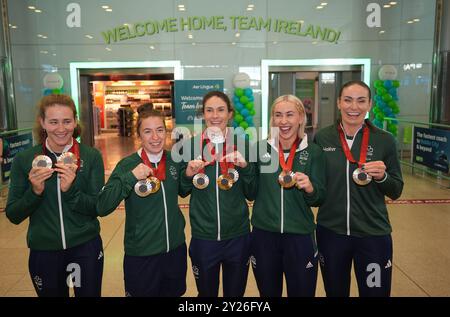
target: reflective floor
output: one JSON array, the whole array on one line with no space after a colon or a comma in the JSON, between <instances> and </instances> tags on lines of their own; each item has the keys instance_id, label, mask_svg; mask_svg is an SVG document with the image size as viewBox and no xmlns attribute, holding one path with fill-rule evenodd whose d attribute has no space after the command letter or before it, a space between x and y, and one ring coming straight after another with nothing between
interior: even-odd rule
<instances>
[{"instance_id":1,"label":"reflective floor","mask_svg":"<svg viewBox=\"0 0 450 317\"><path fill-rule=\"evenodd\" d=\"M420 176L413 176L409 168L404 171L405 186L402 196L403 204L389 204L388 208L393 229L394 250L392 296L450 296L450 203L433 203L435 199L450 199L450 193L447 182L443 187L434 181ZM17 226L9 223L4 213L0 211L0 296L36 296L28 272L28 257L29 251L26 244L27 221ZM124 288L122 264L124 252L123 247L124 223L125 219L123 210L119 210L101 220L101 231L105 252L105 260L102 296L124 296ZM97 147L103 152L107 177L109 176L117 161L139 148L139 143L132 138L122 138L112 134L107 137L103 135L97 139ZM189 262L186 296L197 296L196 288ZM255 280L250 269L246 293L245 296L258 296ZM319 269L316 296L325 296ZM182 209L187 220L186 235L189 242L190 232L187 208ZM357 296L357 287L353 277L351 292L351 296ZM187 204L189 199L179 199L180 204Z\"/></svg>"}]
</instances>

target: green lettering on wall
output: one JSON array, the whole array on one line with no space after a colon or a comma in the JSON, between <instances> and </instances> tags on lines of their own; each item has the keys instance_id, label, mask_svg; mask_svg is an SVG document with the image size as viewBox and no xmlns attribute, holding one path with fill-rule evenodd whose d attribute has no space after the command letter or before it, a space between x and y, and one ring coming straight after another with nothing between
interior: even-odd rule
<instances>
[{"instance_id":1,"label":"green lettering on wall","mask_svg":"<svg viewBox=\"0 0 450 317\"><path fill-rule=\"evenodd\" d=\"M111 38L115 43L117 41L115 29L113 30L108 30L105 32L101 32L104 39L107 45L108 43L108 46L111 42Z\"/></svg>"}]
</instances>

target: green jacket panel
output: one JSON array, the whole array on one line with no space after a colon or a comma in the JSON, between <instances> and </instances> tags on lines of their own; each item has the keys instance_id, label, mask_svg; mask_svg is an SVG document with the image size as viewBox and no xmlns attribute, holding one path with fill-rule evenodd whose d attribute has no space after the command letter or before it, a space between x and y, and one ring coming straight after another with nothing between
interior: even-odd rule
<instances>
[{"instance_id":1,"label":"green jacket panel","mask_svg":"<svg viewBox=\"0 0 450 317\"><path fill-rule=\"evenodd\" d=\"M161 182L161 187L157 192L144 197L137 196L133 188L138 181L132 173L133 169L143 161L139 155L135 153L123 159L118 163L105 186L100 193L97 205L99 216L106 216L115 210L122 200L125 200L125 210L126 214L124 243L125 247L125 254L133 256L146 256L169 252L185 242L184 228L185 224L185 219L178 205L178 200L180 173L180 164L173 162L170 152L166 152L166 179Z\"/></svg>"},{"instance_id":2,"label":"green jacket panel","mask_svg":"<svg viewBox=\"0 0 450 317\"><path fill-rule=\"evenodd\" d=\"M385 196L395 199L400 197L403 187L403 183L399 159L398 160L396 141L391 134L375 127L369 123L370 131L367 161L383 161L386 166L387 179L380 183L373 180L366 186L357 185L352 178L352 173L357 167L357 163L348 163L348 173L347 169L347 161L340 142L337 127L338 123L321 130L316 134L315 141L322 148L325 153L327 164L327 181L328 195L324 203L319 209L317 222L321 225L337 233L360 237L369 236L386 235L392 231L385 202ZM354 158L358 161L362 138L362 130L361 128L354 138L354 142L351 151ZM347 201L347 194L351 198Z\"/></svg>"},{"instance_id":3,"label":"green jacket panel","mask_svg":"<svg viewBox=\"0 0 450 317\"><path fill-rule=\"evenodd\" d=\"M34 158L42 153L42 146L38 145L17 154L12 165L10 177L10 183L6 214L9 220L17 225L29 217L30 221L28 229L27 239L28 247L34 250L63 250L62 236L66 237L66 248L77 246L90 240L99 234L100 228L97 218L96 205L97 196L104 183L104 167L101 154L95 149L80 143L80 153L81 165L74 182L67 192L61 192L64 230L62 232L57 197L57 176L55 172L45 183L45 189L41 196L34 194L28 176Z\"/></svg>"},{"instance_id":4,"label":"green jacket panel","mask_svg":"<svg viewBox=\"0 0 450 317\"><path fill-rule=\"evenodd\" d=\"M246 168L235 167L239 174L239 178L237 182L233 184L230 190L221 190L217 185L216 180L221 173L220 166L217 162L211 165L205 167L205 173L209 178L209 185L204 189L197 189L192 183L192 177L187 177L185 172L188 162L193 159L197 159L200 155L200 136L195 137L185 141L182 148L184 161L181 174L181 184L184 192L191 194L190 199L190 207L189 212L192 231L192 236L196 238L210 240L225 240L233 238L249 233L250 229L249 220L249 211L246 199L253 200L252 193L253 182L255 181L255 172L254 165L249 163ZM248 162L250 147L249 143L243 139L233 136L234 144ZM221 151L222 143L219 147L219 151ZM205 147L206 142L202 145Z\"/></svg>"},{"instance_id":5,"label":"green jacket panel","mask_svg":"<svg viewBox=\"0 0 450 317\"><path fill-rule=\"evenodd\" d=\"M315 228L314 217L310 207L315 206L319 206L325 198L326 192L325 158L320 148L315 144L308 144L306 135L304 140L301 144L294 156L292 171L305 173L309 177L315 191L308 195L304 190L300 190L295 187L285 189L278 183L278 177L282 170L279 163L278 150L273 147L268 141L264 140L259 143L258 162L257 192L252 215L252 225L260 229L273 232L285 233L308 234L313 232Z\"/></svg>"}]
</instances>

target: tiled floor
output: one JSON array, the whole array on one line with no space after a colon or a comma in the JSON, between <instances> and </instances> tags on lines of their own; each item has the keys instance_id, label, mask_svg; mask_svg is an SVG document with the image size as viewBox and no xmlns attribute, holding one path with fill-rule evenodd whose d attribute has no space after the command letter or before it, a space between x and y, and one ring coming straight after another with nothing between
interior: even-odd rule
<instances>
[{"instance_id":1,"label":"tiled floor","mask_svg":"<svg viewBox=\"0 0 450 317\"><path fill-rule=\"evenodd\" d=\"M394 252L392 296L450 296L450 204L392 204L388 206L393 229ZM0 213L0 296L36 296L28 272L28 251L25 240L28 221L16 226L8 222L4 213ZM103 281L103 296L124 296L124 289L122 265L123 255L124 215L123 209L101 219L102 236L105 252L105 261ZM424 178L411 175L410 171L404 170L405 187L401 199L450 199L450 190L437 185L433 182ZM131 138L121 138L114 136L108 138L101 136L97 141L97 146L104 154L107 178L118 160L138 148L139 144ZM192 273L188 268L187 282L188 286L185 296L196 296L195 284ZM245 296L258 296L257 288L251 271ZM324 296L323 285L319 274L316 296ZM357 296L356 284L352 283L351 296ZM189 222L187 222L186 237L190 236ZM188 199L178 199L181 204L187 203ZM188 219L187 209L183 209L184 216Z\"/></svg>"}]
</instances>

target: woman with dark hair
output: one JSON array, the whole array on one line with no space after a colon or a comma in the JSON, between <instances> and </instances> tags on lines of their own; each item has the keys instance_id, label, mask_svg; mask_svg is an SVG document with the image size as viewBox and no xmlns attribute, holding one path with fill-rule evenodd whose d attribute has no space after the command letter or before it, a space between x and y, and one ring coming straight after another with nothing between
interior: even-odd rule
<instances>
[{"instance_id":1,"label":"woman with dark hair","mask_svg":"<svg viewBox=\"0 0 450 317\"><path fill-rule=\"evenodd\" d=\"M353 262L360 296L390 296L393 248L392 248L391 227L385 202L385 195L394 200L400 197L403 187L403 183L395 138L389 133L377 128L365 118L372 105L370 88L363 81L350 81L343 85L339 93L337 105L340 112L340 118L336 123L319 131L315 137L315 142L324 150L326 159L327 189L329 194L317 214L317 237L321 270L327 296L349 296L350 290L351 268Z\"/></svg>"},{"instance_id":2,"label":"woman with dark hair","mask_svg":"<svg viewBox=\"0 0 450 317\"><path fill-rule=\"evenodd\" d=\"M249 209L245 198L252 200L250 193L250 187L254 177L254 168L243 155L249 154L249 143L243 139L237 140L237 136L228 129L228 124L233 115L233 109L227 95L219 91L211 91L203 97L203 113L206 127L202 134L185 141L182 148L184 159L189 162L184 165L181 175L181 184L185 191L191 194L189 211L192 234L189 251L192 262L192 266L199 297L217 297L219 286L219 272L222 267L223 297L238 297L244 295L247 281L250 240Z\"/></svg>"},{"instance_id":3,"label":"woman with dark hair","mask_svg":"<svg viewBox=\"0 0 450 317\"><path fill-rule=\"evenodd\" d=\"M101 154L95 149L80 143L75 139L81 134L75 104L69 96L61 95L50 95L42 98L39 103L35 129L35 139L38 145L17 154L13 161L10 178L10 186L6 214L12 223L18 224L29 218L27 242L30 249L29 264L30 275L38 296L69 296L69 286L74 286L75 296L101 296L101 288L103 268L103 251L102 242L99 234L100 228L95 205L98 193L104 184L104 167Z\"/></svg>"},{"instance_id":4,"label":"woman with dark hair","mask_svg":"<svg viewBox=\"0 0 450 317\"><path fill-rule=\"evenodd\" d=\"M159 112L154 110L151 103L141 105L138 109L137 134L141 142L142 146L138 151L123 159L118 163L100 194L97 205L99 216L105 216L113 212L123 199L125 202L126 221L125 226L125 255L123 264L126 296L142 297L147 296L155 297L159 296L170 297L182 296L186 290L187 255L184 230L185 221L178 204L178 195L186 196L179 186L180 174L180 164L174 162L169 151L164 150L166 131L164 116Z\"/></svg>"}]
</instances>

